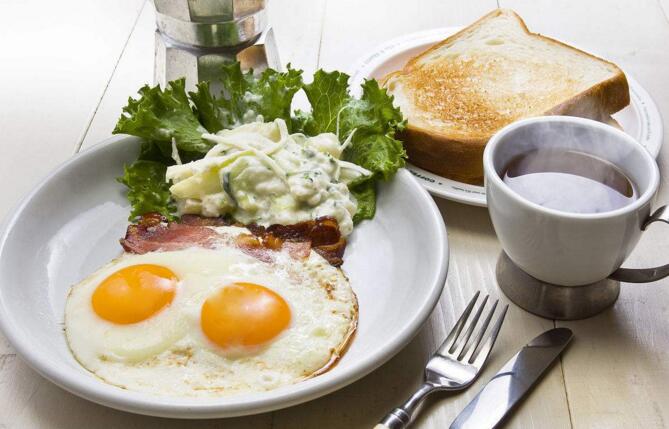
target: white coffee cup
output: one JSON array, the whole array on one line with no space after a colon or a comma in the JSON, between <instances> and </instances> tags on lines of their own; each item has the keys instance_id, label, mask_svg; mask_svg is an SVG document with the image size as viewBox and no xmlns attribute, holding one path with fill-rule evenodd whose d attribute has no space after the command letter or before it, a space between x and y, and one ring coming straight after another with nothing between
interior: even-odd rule
<instances>
[{"instance_id":1,"label":"white coffee cup","mask_svg":"<svg viewBox=\"0 0 669 429\"><path fill-rule=\"evenodd\" d=\"M618 270L619 279L626 281L654 281L669 274L667 268L639 270L618 269L635 247L645 226L656 219L669 223L669 211L663 207L650 217L651 201L659 186L659 172L656 162L640 144L622 131L603 123L581 118L560 116L530 118L510 124L495 134L485 148L483 159L487 203L494 228L504 250L512 261L525 272L539 280L557 285L570 286L590 284L608 277ZM623 207L609 212L587 214L573 213L547 208L529 201L516 193L503 181L501 176L511 160L517 156L539 148L565 149L585 152L610 162L620 168L634 184L638 192L638 199Z\"/></svg>"}]
</instances>

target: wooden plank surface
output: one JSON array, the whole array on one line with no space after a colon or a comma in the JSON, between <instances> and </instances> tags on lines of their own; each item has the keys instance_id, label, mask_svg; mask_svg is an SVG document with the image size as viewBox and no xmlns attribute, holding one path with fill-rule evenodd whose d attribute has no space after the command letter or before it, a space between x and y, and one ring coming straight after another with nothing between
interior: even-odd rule
<instances>
[{"instance_id":1,"label":"wooden plank surface","mask_svg":"<svg viewBox=\"0 0 669 429\"><path fill-rule=\"evenodd\" d=\"M5 182L10 180L11 186L2 186L3 197L0 201L0 217L4 217L10 208L56 165L71 156L73 149L82 136L118 60L144 0L123 0L108 2L92 2L84 0L70 0L54 2L26 1L0 1L0 101L0 128L2 132L0 139L3 154L0 158L0 173Z\"/></svg>"},{"instance_id":2,"label":"wooden plank surface","mask_svg":"<svg viewBox=\"0 0 669 429\"><path fill-rule=\"evenodd\" d=\"M153 8L140 0L99 3L68 0L68 7L32 2L0 3L0 37L18 42L0 51L0 97L7 102L0 106L1 145L7 152L0 160L0 178L13 184L1 188L6 196L0 204L0 216L48 170L71 154L81 141L84 149L108 136L127 98L143 84L153 81ZM159 427L302 428L370 427L385 413L404 399L420 382L425 360L440 342L472 294L479 289L503 300L494 280L494 266L500 250L485 209L436 200L447 222L451 250L449 278L443 296L427 324L404 350L366 378L324 398L284 410L247 418L193 422L144 417L111 410L75 397L39 377L18 359L0 335L0 427L32 428L108 427L129 428ZM624 285L620 300L612 310L589 320L558 324L573 328L577 337L561 364L556 365L505 425L514 428L667 427L669 423L669 387L669 295L667 280L653 285ZM371 0L360 2L350 0L271 0L270 19L276 33L282 60L305 70L308 76L318 67L347 70L356 59L387 39L418 30L469 23L498 5L495 0L480 0L468 2L427 0L415 2ZM615 61L634 74L655 99L666 118L669 113L669 54L665 46L669 39L668 0L591 0L584 2L561 0L499 0L500 6L517 9L531 29L578 44ZM481 386L522 344L555 323L529 314L512 306L490 363L476 385L460 395L438 395L427 403L415 427L445 428ZM669 237L661 225L651 228L628 263L629 267L662 264L669 251ZM49 79L43 79L42 60L30 57L30 50L38 51L45 37L61 48L47 51ZM23 26L29 18L40 20L34 35ZM669 202L669 192L664 180L657 202ZM662 171L669 167L665 149L658 160ZM36 9L48 9L42 18L31 13ZM64 106L61 99L69 97L71 103Z\"/></svg>"},{"instance_id":3,"label":"wooden plank surface","mask_svg":"<svg viewBox=\"0 0 669 429\"><path fill-rule=\"evenodd\" d=\"M658 0L658 3L660 6L668 23L669 23L669 0Z\"/></svg>"},{"instance_id":4,"label":"wooden plank surface","mask_svg":"<svg viewBox=\"0 0 669 429\"><path fill-rule=\"evenodd\" d=\"M82 146L76 150L84 149L109 138L122 110L130 96L136 97L138 89L144 85L153 83L154 56L155 11L153 6L150 2L146 2L139 16L137 23L129 37L126 48L121 58L97 107L96 112L82 140Z\"/></svg>"},{"instance_id":5,"label":"wooden plank surface","mask_svg":"<svg viewBox=\"0 0 669 429\"><path fill-rule=\"evenodd\" d=\"M319 60L319 66L326 69L339 69L346 70L371 49L395 37L418 31L447 26L459 26L473 21L498 6L495 0L459 1L453 0L408 2L400 0L367 0L363 2L352 0L337 0L327 2Z\"/></svg>"}]
</instances>

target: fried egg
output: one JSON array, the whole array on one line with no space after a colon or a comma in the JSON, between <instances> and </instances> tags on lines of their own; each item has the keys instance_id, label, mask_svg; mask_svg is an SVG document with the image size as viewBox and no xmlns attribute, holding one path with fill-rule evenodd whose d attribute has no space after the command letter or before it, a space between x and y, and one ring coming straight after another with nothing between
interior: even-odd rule
<instances>
[{"instance_id":1,"label":"fried egg","mask_svg":"<svg viewBox=\"0 0 669 429\"><path fill-rule=\"evenodd\" d=\"M66 302L65 331L70 350L82 366L105 382L130 390L170 396L216 396L268 390L300 381L327 370L343 352L357 325L357 301L345 275L312 250L306 258L294 258L287 252L275 252L270 261L260 259L233 245L221 245L214 248L193 247L181 250L122 255L73 287ZM249 233L245 228L217 227L217 232L230 235Z\"/></svg>"}]
</instances>

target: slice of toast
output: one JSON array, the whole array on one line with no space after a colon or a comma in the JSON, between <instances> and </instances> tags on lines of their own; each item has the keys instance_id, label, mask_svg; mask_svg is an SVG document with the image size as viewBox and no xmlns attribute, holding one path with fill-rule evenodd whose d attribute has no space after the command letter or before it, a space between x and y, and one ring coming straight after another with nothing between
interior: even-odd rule
<instances>
[{"instance_id":1,"label":"slice of toast","mask_svg":"<svg viewBox=\"0 0 669 429\"><path fill-rule=\"evenodd\" d=\"M569 115L607 121L611 114L629 105L629 88L624 74L616 65L552 39L529 32L523 20L513 11L498 8L473 24L411 59L402 70L391 73L381 80L407 119L409 124L403 135L410 163L443 176L468 183L481 184L483 180L482 161L483 150L490 137L503 126L522 118L544 115Z\"/></svg>"}]
</instances>

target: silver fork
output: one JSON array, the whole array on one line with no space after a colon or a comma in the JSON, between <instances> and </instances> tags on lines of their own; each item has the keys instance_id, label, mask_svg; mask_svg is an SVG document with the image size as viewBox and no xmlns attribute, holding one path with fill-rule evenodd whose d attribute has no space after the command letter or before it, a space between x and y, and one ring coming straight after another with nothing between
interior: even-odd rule
<instances>
[{"instance_id":1,"label":"silver fork","mask_svg":"<svg viewBox=\"0 0 669 429\"><path fill-rule=\"evenodd\" d=\"M453 391L463 390L474 382L488 358L502 325L509 305L505 305L484 342L484 335L498 304L496 300L484 320L475 338L470 342L473 332L488 300L487 294L468 325L467 322L481 292L476 292L457 322L441 345L428 362L425 369L424 382L414 394L400 407L396 408L383 418L374 429L400 429L408 427L415 411L427 396L433 392L442 390Z\"/></svg>"}]
</instances>

